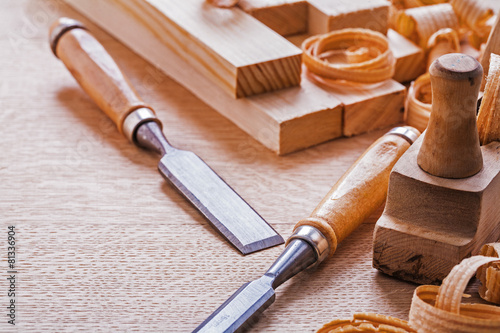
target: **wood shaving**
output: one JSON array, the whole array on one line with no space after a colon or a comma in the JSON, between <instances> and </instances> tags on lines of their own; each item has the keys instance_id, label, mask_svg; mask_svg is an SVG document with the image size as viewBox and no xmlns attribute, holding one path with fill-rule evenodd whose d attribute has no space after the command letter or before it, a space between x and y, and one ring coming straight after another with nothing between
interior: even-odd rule
<instances>
[{"instance_id":1,"label":"wood shaving","mask_svg":"<svg viewBox=\"0 0 500 333\"><path fill-rule=\"evenodd\" d=\"M344 29L325 34L311 37L304 41L302 45L303 52L303 62L309 72L322 78L337 80L344 80L363 83L374 83L383 81L391 78L394 74L396 61L389 47L387 38L383 35L377 32L366 29Z\"/></svg>"},{"instance_id":2,"label":"wood shaving","mask_svg":"<svg viewBox=\"0 0 500 333\"><path fill-rule=\"evenodd\" d=\"M440 287L428 285L417 287L414 294L410 311L410 316L409 325L414 328L420 333L440 332L445 333L459 333L463 332L478 333L487 333L500 332L500 307L481 304L464 304L460 302L468 282L480 267L491 262L500 262L498 258L487 257L483 256L475 256L463 260L460 264L455 266L450 273L444 280Z\"/></svg>"},{"instance_id":3,"label":"wood shaving","mask_svg":"<svg viewBox=\"0 0 500 333\"><path fill-rule=\"evenodd\" d=\"M490 58L490 64L483 97L477 120L478 132L481 145L486 145L493 141L500 141L500 101L499 97L500 89L500 56L493 53Z\"/></svg>"},{"instance_id":4,"label":"wood shaving","mask_svg":"<svg viewBox=\"0 0 500 333\"><path fill-rule=\"evenodd\" d=\"M411 328L406 321L400 319L373 313L358 313L353 315L353 319L338 319L324 325L317 333L339 333L362 332L376 332L399 333L404 333L417 332Z\"/></svg>"},{"instance_id":5,"label":"wood shaving","mask_svg":"<svg viewBox=\"0 0 500 333\"><path fill-rule=\"evenodd\" d=\"M408 9L405 10L400 13L397 20L396 29L399 33L413 41L425 49L430 38L434 33L444 28L449 28L458 31L459 27L458 20L453 8L450 4L438 4L436 5L426 6Z\"/></svg>"},{"instance_id":6,"label":"wood shaving","mask_svg":"<svg viewBox=\"0 0 500 333\"><path fill-rule=\"evenodd\" d=\"M500 263L497 262L482 266L477 272L476 277L481 281L481 285L479 288L479 293L481 297L485 300L493 303L500 304ZM500 243L490 243L483 246L480 252L481 255L489 257L500 257Z\"/></svg>"},{"instance_id":7,"label":"wood shaving","mask_svg":"<svg viewBox=\"0 0 500 333\"><path fill-rule=\"evenodd\" d=\"M233 7L237 5L239 0L205 0L209 3L217 7L224 8L229 8Z\"/></svg>"},{"instance_id":8,"label":"wood shaving","mask_svg":"<svg viewBox=\"0 0 500 333\"><path fill-rule=\"evenodd\" d=\"M430 75L427 73L422 75L416 80L412 82L408 92L408 96L405 105L405 116L404 114L405 123L417 129L422 132L426 129L429 120L432 107L432 95Z\"/></svg>"},{"instance_id":9,"label":"wood shaving","mask_svg":"<svg viewBox=\"0 0 500 333\"><path fill-rule=\"evenodd\" d=\"M451 4L462 24L467 26L471 30L479 37L483 38L485 43L491 30L491 26L486 25L487 22L494 14L493 10L483 1L473 0L451 0L450 4Z\"/></svg>"}]
</instances>

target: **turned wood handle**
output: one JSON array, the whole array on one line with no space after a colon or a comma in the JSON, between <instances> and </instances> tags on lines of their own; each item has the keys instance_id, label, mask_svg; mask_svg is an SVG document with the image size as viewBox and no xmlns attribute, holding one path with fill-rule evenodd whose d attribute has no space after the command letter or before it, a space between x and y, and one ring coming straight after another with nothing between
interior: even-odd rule
<instances>
[{"instance_id":1,"label":"turned wood handle","mask_svg":"<svg viewBox=\"0 0 500 333\"><path fill-rule=\"evenodd\" d=\"M143 102L132 87L128 80L111 57L104 48L85 28L82 24L77 21L66 18L61 18L50 27L50 41L53 52L65 65L83 89L116 125L119 131L123 134L123 124L126 117L132 112L141 108L153 109Z\"/></svg>"},{"instance_id":2,"label":"turned wood handle","mask_svg":"<svg viewBox=\"0 0 500 333\"><path fill-rule=\"evenodd\" d=\"M334 253L337 245L354 230L369 216L384 203L387 193L390 172L397 161L410 146L410 142L398 135L388 134L380 138L367 149L333 187L309 217L300 221L294 228L305 225L312 226L320 230L327 239L330 246L330 256ZM414 128L406 127L414 132L417 138L420 133Z\"/></svg>"},{"instance_id":3,"label":"turned wood handle","mask_svg":"<svg viewBox=\"0 0 500 333\"><path fill-rule=\"evenodd\" d=\"M482 170L483 162L476 120L477 100L483 73L482 67L478 61L468 55L454 53L444 55L434 61L429 70L432 88L432 110L427 128L417 159L418 165L429 174L439 177L456 179L469 177Z\"/></svg>"}]
</instances>

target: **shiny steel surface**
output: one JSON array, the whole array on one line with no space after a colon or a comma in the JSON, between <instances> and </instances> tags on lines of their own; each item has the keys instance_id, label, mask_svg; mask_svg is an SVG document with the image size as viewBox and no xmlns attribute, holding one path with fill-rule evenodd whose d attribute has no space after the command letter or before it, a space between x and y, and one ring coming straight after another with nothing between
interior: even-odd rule
<instances>
[{"instance_id":1,"label":"shiny steel surface","mask_svg":"<svg viewBox=\"0 0 500 333\"><path fill-rule=\"evenodd\" d=\"M76 28L83 29L87 30L84 25L80 22L76 20L68 18L61 18L61 24L55 27L52 31L49 37L49 41L52 51L56 57L58 57L56 52L57 44L59 40L66 32Z\"/></svg>"},{"instance_id":2,"label":"shiny steel surface","mask_svg":"<svg viewBox=\"0 0 500 333\"><path fill-rule=\"evenodd\" d=\"M136 135L137 145L157 152L163 156L159 163L158 168L161 174L173 185L204 215L216 230L242 253L246 254L284 243L283 238L198 156L192 152L176 149L169 144L158 124L154 122L147 122L139 126Z\"/></svg>"},{"instance_id":3,"label":"shiny steel surface","mask_svg":"<svg viewBox=\"0 0 500 333\"><path fill-rule=\"evenodd\" d=\"M275 299L275 289L282 284L317 261L315 251L309 243L301 239L293 239L288 245L284 251L267 272L260 278L244 285L239 289L209 317L192 332L229 333L246 331L257 320L257 316L273 303Z\"/></svg>"},{"instance_id":4,"label":"shiny steel surface","mask_svg":"<svg viewBox=\"0 0 500 333\"><path fill-rule=\"evenodd\" d=\"M402 137L406 140L411 144L412 144L418 139L419 135L420 134L417 134L418 131L416 129L412 130L406 127L395 127L385 134L386 135L397 135Z\"/></svg>"},{"instance_id":5,"label":"shiny steel surface","mask_svg":"<svg viewBox=\"0 0 500 333\"><path fill-rule=\"evenodd\" d=\"M315 252L318 259L313 265L317 265L328 257L330 251L330 247L326 237L316 228L308 225L304 225L297 228L287 241L288 244L294 239L301 239L305 241L310 244L313 248Z\"/></svg>"},{"instance_id":6,"label":"shiny steel surface","mask_svg":"<svg viewBox=\"0 0 500 333\"><path fill-rule=\"evenodd\" d=\"M122 126L124 134L129 141L133 143L137 143L135 136L137 130L143 123L151 121L155 122L161 127L161 123L152 110L148 108L139 108L130 113L125 119Z\"/></svg>"}]
</instances>

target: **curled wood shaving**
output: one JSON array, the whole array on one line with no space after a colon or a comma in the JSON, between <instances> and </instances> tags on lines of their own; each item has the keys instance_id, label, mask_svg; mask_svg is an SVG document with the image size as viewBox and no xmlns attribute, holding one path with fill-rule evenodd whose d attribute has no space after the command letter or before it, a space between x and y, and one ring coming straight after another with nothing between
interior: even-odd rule
<instances>
[{"instance_id":1,"label":"curled wood shaving","mask_svg":"<svg viewBox=\"0 0 500 333\"><path fill-rule=\"evenodd\" d=\"M344 29L325 34L311 37L304 41L302 45L303 52L303 62L309 72L323 78L337 80L344 80L365 83L373 83L383 81L389 79L394 75L395 65L396 61L389 47L388 41L386 37L380 33L366 29Z\"/></svg>"},{"instance_id":2,"label":"curled wood shaving","mask_svg":"<svg viewBox=\"0 0 500 333\"><path fill-rule=\"evenodd\" d=\"M451 0L450 4L451 4L456 13L460 20L464 24L470 29L478 33L478 35L487 37L491 28L486 25L486 23L494 14L493 10L483 1L471 0Z\"/></svg>"},{"instance_id":3,"label":"curled wood shaving","mask_svg":"<svg viewBox=\"0 0 500 333\"><path fill-rule=\"evenodd\" d=\"M478 255L465 259L459 264L455 266L444 280L441 286L425 285L416 288L413 297L409 317L409 322L386 316L370 313L359 313L354 315L352 319L338 319L324 325L317 333L386 332L403 333L407 332L430 333L438 332L443 333L500 333L500 307L482 304L469 304L461 303L461 298L467 296L463 294L468 282L477 271L479 277L488 275L488 269L493 267L498 271L500 267L500 242L482 247L481 253L489 256ZM493 290L500 291L500 279L494 278L495 285Z\"/></svg>"},{"instance_id":4,"label":"curled wood shaving","mask_svg":"<svg viewBox=\"0 0 500 333\"><path fill-rule=\"evenodd\" d=\"M432 5L436 4L445 3L449 1L450 0L403 0L401 1L405 4L405 8L411 8L423 6Z\"/></svg>"},{"instance_id":5,"label":"curled wood shaving","mask_svg":"<svg viewBox=\"0 0 500 333\"><path fill-rule=\"evenodd\" d=\"M429 69L432 62L441 56L445 54L452 53L459 53L461 50L460 42L458 32L450 28L445 28L437 31L429 38L427 46L428 51L427 60L427 69Z\"/></svg>"},{"instance_id":6,"label":"curled wood shaving","mask_svg":"<svg viewBox=\"0 0 500 333\"><path fill-rule=\"evenodd\" d=\"M449 28L444 28L437 31L429 38L427 46L428 49L431 49L437 46L438 43L444 42L448 44L449 50L443 54L455 52L460 52L460 43L459 36L456 30Z\"/></svg>"},{"instance_id":7,"label":"curled wood shaving","mask_svg":"<svg viewBox=\"0 0 500 333\"><path fill-rule=\"evenodd\" d=\"M496 17L495 21L492 26L492 30L488 39L487 43L485 47L481 61L481 65L483 66L484 76L482 83L481 90L483 92L485 87L486 81L484 78L488 75L490 60L490 55L493 53L500 54L500 15Z\"/></svg>"},{"instance_id":8,"label":"curled wood shaving","mask_svg":"<svg viewBox=\"0 0 500 333\"><path fill-rule=\"evenodd\" d=\"M376 332L399 333L417 332L411 328L406 321L391 317L378 314L368 313L358 313L353 315L353 319L338 319L324 325L317 333L338 333L361 332Z\"/></svg>"},{"instance_id":9,"label":"curled wood shaving","mask_svg":"<svg viewBox=\"0 0 500 333\"><path fill-rule=\"evenodd\" d=\"M399 33L415 42L425 49L430 38L437 31L444 28L449 28L458 31L459 26L457 17L450 4L438 4L436 5L426 6L408 9L401 12L398 18L396 29Z\"/></svg>"},{"instance_id":10,"label":"curled wood shaving","mask_svg":"<svg viewBox=\"0 0 500 333\"><path fill-rule=\"evenodd\" d=\"M500 141L500 100L499 96L500 88L500 56L493 53L490 58L490 64L483 97L477 120L478 129L481 145L485 145L493 141Z\"/></svg>"},{"instance_id":11,"label":"curled wood shaving","mask_svg":"<svg viewBox=\"0 0 500 333\"><path fill-rule=\"evenodd\" d=\"M229 8L233 7L237 4L239 0L205 0L209 3L215 6L223 8Z\"/></svg>"},{"instance_id":12,"label":"curled wood shaving","mask_svg":"<svg viewBox=\"0 0 500 333\"><path fill-rule=\"evenodd\" d=\"M481 297L485 300L493 303L500 304L500 263L492 263L487 265L482 266L477 272L476 277L481 281L481 285L479 288L479 293ZM480 254L484 256L491 257L500 257L500 243L492 243L486 244L481 248Z\"/></svg>"},{"instance_id":13,"label":"curled wood shaving","mask_svg":"<svg viewBox=\"0 0 500 333\"><path fill-rule=\"evenodd\" d=\"M487 257L483 256L475 256L463 260L460 264L454 267L448 276L444 279L443 283L440 287L427 285L417 287L414 294L410 311L410 319L409 324L419 332L425 333L430 332L442 332L447 333L456 332L487 333L500 332L500 307L480 304L462 304L461 299L468 282L473 276L480 266L493 262L500 262L498 258Z\"/></svg>"},{"instance_id":14,"label":"curled wood shaving","mask_svg":"<svg viewBox=\"0 0 500 333\"><path fill-rule=\"evenodd\" d=\"M412 83L408 92L408 96L405 105L405 123L417 129L422 132L426 129L429 120L432 107L432 92L431 88L430 75L427 73L422 75L414 81Z\"/></svg>"}]
</instances>

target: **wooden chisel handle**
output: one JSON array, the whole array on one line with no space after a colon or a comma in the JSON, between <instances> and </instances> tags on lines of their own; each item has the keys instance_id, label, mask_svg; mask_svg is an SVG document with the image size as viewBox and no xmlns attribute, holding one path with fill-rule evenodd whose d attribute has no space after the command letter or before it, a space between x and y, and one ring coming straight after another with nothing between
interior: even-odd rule
<instances>
[{"instance_id":1,"label":"wooden chisel handle","mask_svg":"<svg viewBox=\"0 0 500 333\"><path fill-rule=\"evenodd\" d=\"M417 130L411 127L399 127L380 138L365 151L334 186L309 217L300 221L295 227L294 231L303 226L311 226L316 228L326 237L329 247L329 255L333 254L338 244L354 230L369 216L384 203L387 193L390 172L397 161L410 146L410 141L414 141L420 134ZM405 137L404 133L410 134L413 138Z\"/></svg>"},{"instance_id":2,"label":"wooden chisel handle","mask_svg":"<svg viewBox=\"0 0 500 333\"><path fill-rule=\"evenodd\" d=\"M54 53L65 65L84 90L115 124L120 132L132 140L133 132L139 126L137 116L142 122L146 120L160 123L151 107L146 104L137 94L125 76L112 58L103 47L86 29L80 22L66 18L60 18L50 27L50 43ZM140 109L139 115L135 115L127 122L133 124L124 125L128 116Z\"/></svg>"}]
</instances>

